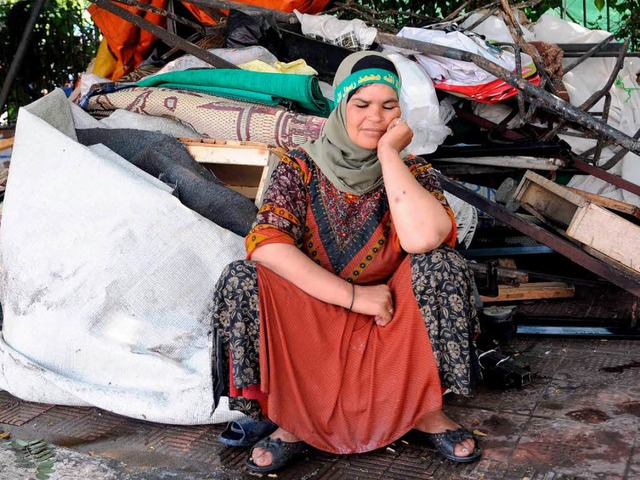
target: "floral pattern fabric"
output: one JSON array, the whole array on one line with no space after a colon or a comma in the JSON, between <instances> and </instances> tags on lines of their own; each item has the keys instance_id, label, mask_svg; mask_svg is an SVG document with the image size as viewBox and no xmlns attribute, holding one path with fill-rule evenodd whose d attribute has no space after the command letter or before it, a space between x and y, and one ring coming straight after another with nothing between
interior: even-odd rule
<instances>
[{"instance_id":1,"label":"floral pattern fabric","mask_svg":"<svg viewBox=\"0 0 640 480\"><path fill-rule=\"evenodd\" d=\"M475 296L471 289L473 280L469 268L461 255L449 247L442 247L427 254L411 255L413 291L428 331L443 386L458 394L469 395L471 386L480 379L480 369L473 340L479 333L479 324L476 313Z\"/></svg>"}]
</instances>

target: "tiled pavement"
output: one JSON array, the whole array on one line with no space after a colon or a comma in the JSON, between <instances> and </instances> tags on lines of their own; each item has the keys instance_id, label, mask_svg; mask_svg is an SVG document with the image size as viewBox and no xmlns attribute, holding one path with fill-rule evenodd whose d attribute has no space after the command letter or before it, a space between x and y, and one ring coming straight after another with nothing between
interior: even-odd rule
<instances>
[{"instance_id":1,"label":"tiled pavement","mask_svg":"<svg viewBox=\"0 0 640 480\"><path fill-rule=\"evenodd\" d=\"M515 480L604 479L640 479L640 341L536 338L516 338L509 347L521 361L532 366L532 383L521 390L498 391L480 387L473 399L446 397L446 409L450 416L467 426L483 433L484 454L481 461L470 465L456 465L440 458L427 448L401 440L387 448L361 455L339 456L311 451L292 467L277 474L278 479L511 479ZM251 478L242 468L248 450L227 448L214 441L223 425L189 427L164 425L129 419L97 409L44 405L20 401L6 392L0 392L0 428L16 439L30 440L41 439L59 448L58 458L70 451L80 459L108 462L113 476L91 478L146 479L232 479Z\"/></svg>"}]
</instances>

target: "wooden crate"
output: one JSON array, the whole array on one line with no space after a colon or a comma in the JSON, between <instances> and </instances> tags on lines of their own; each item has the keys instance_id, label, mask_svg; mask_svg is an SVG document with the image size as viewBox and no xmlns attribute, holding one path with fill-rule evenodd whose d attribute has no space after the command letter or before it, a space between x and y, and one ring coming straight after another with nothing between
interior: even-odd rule
<instances>
[{"instance_id":1,"label":"wooden crate","mask_svg":"<svg viewBox=\"0 0 640 480\"><path fill-rule=\"evenodd\" d=\"M194 159L210 170L223 182L230 188L254 200L257 206L261 206L271 175L280 158L286 151L263 143L219 140L196 138L180 138L179 140L184 144Z\"/></svg>"},{"instance_id":2,"label":"wooden crate","mask_svg":"<svg viewBox=\"0 0 640 480\"><path fill-rule=\"evenodd\" d=\"M600 253L637 273L640 273L640 227L605 208L592 202L575 191L557 184L533 172L527 171L515 192L514 197L527 210L568 237L580 242L589 249Z\"/></svg>"}]
</instances>

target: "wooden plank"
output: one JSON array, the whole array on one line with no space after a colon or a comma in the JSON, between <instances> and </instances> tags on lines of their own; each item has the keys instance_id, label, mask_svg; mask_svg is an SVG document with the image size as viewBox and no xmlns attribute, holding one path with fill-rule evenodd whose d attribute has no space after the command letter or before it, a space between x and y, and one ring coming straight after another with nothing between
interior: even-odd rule
<instances>
[{"instance_id":1,"label":"wooden plank","mask_svg":"<svg viewBox=\"0 0 640 480\"><path fill-rule=\"evenodd\" d=\"M246 148L230 147L220 146L215 148L202 144L200 145L186 145L186 148L196 161L200 163L228 164L239 165L267 166L271 153L268 149Z\"/></svg>"},{"instance_id":2,"label":"wooden plank","mask_svg":"<svg viewBox=\"0 0 640 480\"><path fill-rule=\"evenodd\" d=\"M194 159L205 166L230 188L254 200L257 206L261 206L271 175L281 156L285 151L279 148L270 146L264 143L195 138L179 138Z\"/></svg>"},{"instance_id":3,"label":"wooden plank","mask_svg":"<svg viewBox=\"0 0 640 480\"><path fill-rule=\"evenodd\" d=\"M10 138L4 139L0 139L0 151L7 149L12 148L14 144L14 136Z\"/></svg>"},{"instance_id":4,"label":"wooden plank","mask_svg":"<svg viewBox=\"0 0 640 480\"><path fill-rule=\"evenodd\" d=\"M520 202L522 207L528 211L541 221L553 220L566 228L570 223L578 208L576 204L550 191L545 187L529 181L525 186L516 199Z\"/></svg>"},{"instance_id":5,"label":"wooden plank","mask_svg":"<svg viewBox=\"0 0 640 480\"><path fill-rule=\"evenodd\" d=\"M575 286L560 282L532 282L517 286L505 285L499 285L499 293L497 297L480 296L483 303L530 300L557 298L572 298L575 294Z\"/></svg>"},{"instance_id":6,"label":"wooden plank","mask_svg":"<svg viewBox=\"0 0 640 480\"><path fill-rule=\"evenodd\" d=\"M590 201L606 208L628 214L640 219L640 208L634 205L606 197L582 190L570 187L564 187L584 197Z\"/></svg>"},{"instance_id":7,"label":"wooden plank","mask_svg":"<svg viewBox=\"0 0 640 480\"><path fill-rule=\"evenodd\" d=\"M566 231L568 236L595 250L600 252L635 271L640 273L640 227L608 210L596 204L590 203L584 207L580 207Z\"/></svg>"}]
</instances>

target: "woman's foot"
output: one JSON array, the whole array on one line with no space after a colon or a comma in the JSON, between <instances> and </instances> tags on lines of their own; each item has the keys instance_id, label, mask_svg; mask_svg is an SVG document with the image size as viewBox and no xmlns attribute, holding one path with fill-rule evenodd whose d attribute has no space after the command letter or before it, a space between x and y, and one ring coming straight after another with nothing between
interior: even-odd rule
<instances>
[{"instance_id":1,"label":"woman's foot","mask_svg":"<svg viewBox=\"0 0 640 480\"><path fill-rule=\"evenodd\" d=\"M455 431L462 427L446 416L442 410L431 412L420 418L414 428L420 431L431 434L438 433L442 433L448 430ZM453 452L456 457L467 457L473 454L477 446L475 439L471 438L466 438L455 444Z\"/></svg>"},{"instance_id":2,"label":"woman's foot","mask_svg":"<svg viewBox=\"0 0 640 480\"><path fill-rule=\"evenodd\" d=\"M250 460L257 466L263 468L270 466L273 462L273 457L272 453L258 446L256 446L251 452ZM278 439L286 443L293 443L300 442L299 438L283 429L279 427L268 437L274 440Z\"/></svg>"}]
</instances>

